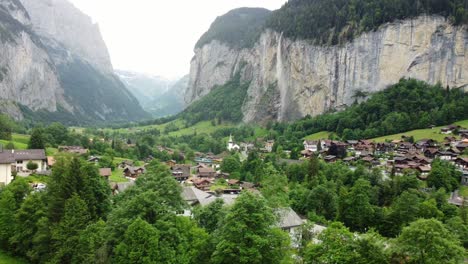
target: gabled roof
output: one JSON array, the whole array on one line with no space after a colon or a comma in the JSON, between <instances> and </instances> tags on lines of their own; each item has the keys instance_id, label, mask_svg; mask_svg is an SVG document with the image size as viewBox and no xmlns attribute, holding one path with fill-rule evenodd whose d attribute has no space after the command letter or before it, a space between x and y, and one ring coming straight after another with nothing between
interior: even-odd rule
<instances>
[{"instance_id":1,"label":"gabled roof","mask_svg":"<svg viewBox=\"0 0 468 264\"><path fill-rule=\"evenodd\" d=\"M111 168L100 168L99 171L100 176L107 177L111 176L112 175L112 171Z\"/></svg>"},{"instance_id":2,"label":"gabled roof","mask_svg":"<svg viewBox=\"0 0 468 264\"><path fill-rule=\"evenodd\" d=\"M29 150L12 150L14 157L16 161L35 160L46 160L47 158L44 149L33 149Z\"/></svg>"},{"instance_id":3,"label":"gabled roof","mask_svg":"<svg viewBox=\"0 0 468 264\"><path fill-rule=\"evenodd\" d=\"M9 151L5 152L0 152L0 164L10 164L15 162L15 159L13 154Z\"/></svg>"},{"instance_id":4,"label":"gabled roof","mask_svg":"<svg viewBox=\"0 0 468 264\"><path fill-rule=\"evenodd\" d=\"M278 224L280 228L286 229L287 228L291 228L301 226L303 223L303 221L292 208L279 208L279 209L275 209L275 213L279 218Z\"/></svg>"}]
</instances>

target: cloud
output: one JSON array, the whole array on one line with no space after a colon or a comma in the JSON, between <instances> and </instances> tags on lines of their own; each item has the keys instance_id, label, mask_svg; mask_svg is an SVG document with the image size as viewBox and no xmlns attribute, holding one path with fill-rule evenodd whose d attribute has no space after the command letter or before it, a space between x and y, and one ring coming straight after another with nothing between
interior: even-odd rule
<instances>
[{"instance_id":1,"label":"cloud","mask_svg":"<svg viewBox=\"0 0 468 264\"><path fill-rule=\"evenodd\" d=\"M101 31L111 54L112 60L115 68L154 74L170 78L178 77L188 73L195 43L203 33L207 31L214 19L232 9L240 7L264 7L272 10L280 7L286 0L172 0L168 1L152 0L70 0L76 6L89 15L100 25Z\"/></svg>"}]
</instances>

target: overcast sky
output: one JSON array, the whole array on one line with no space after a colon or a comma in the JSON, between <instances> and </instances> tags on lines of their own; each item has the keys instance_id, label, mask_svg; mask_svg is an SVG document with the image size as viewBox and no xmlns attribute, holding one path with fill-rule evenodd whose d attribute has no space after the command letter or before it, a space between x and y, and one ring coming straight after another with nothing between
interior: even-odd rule
<instances>
[{"instance_id":1,"label":"overcast sky","mask_svg":"<svg viewBox=\"0 0 468 264\"><path fill-rule=\"evenodd\" d=\"M203 33L207 31L214 19L232 9L240 7L262 7L272 10L280 8L287 0L154 0L70 0L76 6L90 16L99 24L105 41L110 52L114 68L152 74L172 78L183 76L189 72L190 61L194 54L193 49L196 42Z\"/></svg>"}]
</instances>

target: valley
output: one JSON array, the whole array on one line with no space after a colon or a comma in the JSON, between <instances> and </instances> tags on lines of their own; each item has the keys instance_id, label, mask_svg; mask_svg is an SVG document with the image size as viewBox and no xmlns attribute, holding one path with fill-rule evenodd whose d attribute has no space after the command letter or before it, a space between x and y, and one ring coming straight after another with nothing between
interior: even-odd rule
<instances>
[{"instance_id":1,"label":"valley","mask_svg":"<svg viewBox=\"0 0 468 264\"><path fill-rule=\"evenodd\" d=\"M93 263L110 264L145 263L334 264L375 263L466 263L468 252L468 2L464 0L425 1L421 0L289 0L275 5L255 0L244 1L248 7L226 1L187 2L123 1L112 3L71 0L0 0L0 263Z\"/></svg>"}]
</instances>

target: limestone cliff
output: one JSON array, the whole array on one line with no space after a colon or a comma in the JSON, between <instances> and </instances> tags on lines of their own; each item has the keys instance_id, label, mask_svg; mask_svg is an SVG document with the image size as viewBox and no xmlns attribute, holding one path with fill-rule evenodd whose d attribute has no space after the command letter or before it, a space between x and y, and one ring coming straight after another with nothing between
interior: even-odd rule
<instances>
[{"instance_id":1,"label":"limestone cliff","mask_svg":"<svg viewBox=\"0 0 468 264\"><path fill-rule=\"evenodd\" d=\"M243 107L244 121L249 122L271 120L287 121L310 115L317 115L333 109L340 109L356 101L355 96L361 92L374 92L382 90L404 77L416 78L433 84L438 82L451 87L468 87L468 30L466 26L455 27L444 18L437 16L421 16L414 19L395 22L383 25L378 30L364 34L341 46L314 46L305 41L293 41L283 37L281 33L265 30L253 48L236 49L217 40L196 49L191 65L189 86L186 92L185 100L188 105L209 93L215 86L224 84L231 79L237 71L241 71L242 80L251 83Z\"/></svg>"},{"instance_id":2,"label":"limestone cliff","mask_svg":"<svg viewBox=\"0 0 468 264\"><path fill-rule=\"evenodd\" d=\"M108 52L97 26L84 14L66 0L0 0L0 113L6 113L19 120L25 117L39 121L60 121L66 123L92 123L98 121L124 121L141 119L148 117L134 97L114 74Z\"/></svg>"}]
</instances>

